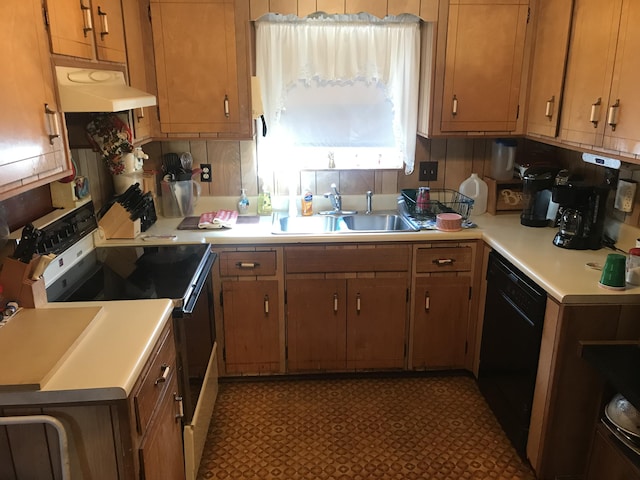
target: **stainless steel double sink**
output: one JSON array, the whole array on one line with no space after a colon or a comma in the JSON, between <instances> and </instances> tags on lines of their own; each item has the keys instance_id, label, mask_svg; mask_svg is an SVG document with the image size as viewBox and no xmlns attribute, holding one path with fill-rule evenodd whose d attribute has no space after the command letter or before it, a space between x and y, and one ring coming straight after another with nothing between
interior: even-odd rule
<instances>
[{"instance_id":1,"label":"stainless steel double sink","mask_svg":"<svg viewBox=\"0 0 640 480\"><path fill-rule=\"evenodd\" d=\"M420 230L403 216L397 213L348 214L337 214L289 217L274 215L272 234L288 234L292 235L307 234L375 233L396 232L409 232Z\"/></svg>"}]
</instances>

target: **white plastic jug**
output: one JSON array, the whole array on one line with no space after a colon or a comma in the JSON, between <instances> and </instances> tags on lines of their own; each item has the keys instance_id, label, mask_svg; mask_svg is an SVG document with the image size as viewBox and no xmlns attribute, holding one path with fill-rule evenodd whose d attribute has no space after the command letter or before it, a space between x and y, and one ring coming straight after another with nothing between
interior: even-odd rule
<instances>
[{"instance_id":1,"label":"white plastic jug","mask_svg":"<svg viewBox=\"0 0 640 480\"><path fill-rule=\"evenodd\" d=\"M459 190L460 193L474 200L474 204L472 210L472 215L480 215L486 212L487 207L488 185L481 179L480 179L476 173L472 173L470 177L461 183Z\"/></svg>"}]
</instances>

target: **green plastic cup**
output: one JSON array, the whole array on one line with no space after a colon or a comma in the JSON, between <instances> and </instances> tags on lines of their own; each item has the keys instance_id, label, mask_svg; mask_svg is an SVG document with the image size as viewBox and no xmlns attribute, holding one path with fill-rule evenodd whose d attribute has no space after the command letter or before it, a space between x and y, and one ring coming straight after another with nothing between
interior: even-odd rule
<instances>
[{"instance_id":1,"label":"green plastic cup","mask_svg":"<svg viewBox=\"0 0 640 480\"><path fill-rule=\"evenodd\" d=\"M621 254L617 254L608 254L605 263L603 267L599 285L605 288L614 289L624 289L626 285L625 280L626 256Z\"/></svg>"}]
</instances>

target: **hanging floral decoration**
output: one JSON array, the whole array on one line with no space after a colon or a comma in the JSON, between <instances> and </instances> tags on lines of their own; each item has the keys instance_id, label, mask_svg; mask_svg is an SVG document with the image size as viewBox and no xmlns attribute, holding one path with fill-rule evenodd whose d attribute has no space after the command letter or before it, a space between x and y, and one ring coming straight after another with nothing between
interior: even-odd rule
<instances>
[{"instance_id":1,"label":"hanging floral decoration","mask_svg":"<svg viewBox=\"0 0 640 480\"><path fill-rule=\"evenodd\" d=\"M131 152L135 149L132 143L132 133L128 125L117 115L113 113L105 113L103 114L98 114L87 124L86 129L87 138L95 151L100 152L106 165L111 175L119 175L123 173L125 166L123 160L123 155Z\"/></svg>"}]
</instances>

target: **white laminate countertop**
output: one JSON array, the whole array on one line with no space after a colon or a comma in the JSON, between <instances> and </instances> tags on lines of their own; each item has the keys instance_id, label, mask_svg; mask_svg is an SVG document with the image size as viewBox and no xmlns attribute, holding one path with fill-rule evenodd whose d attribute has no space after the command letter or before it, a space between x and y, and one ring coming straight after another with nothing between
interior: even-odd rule
<instances>
[{"instance_id":1,"label":"white laminate countertop","mask_svg":"<svg viewBox=\"0 0 640 480\"><path fill-rule=\"evenodd\" d=\"M350 233L307 235L272 235L271 216L261 217L259 224L239 224L230 229L212 230L176 230L183 218L160 218L151 228L133 240L104 240L96 233L96 243L103 246L196 243L208 242L215 246L236 245L278 245L312 243L374 242L406 242L465 240L482 239L491 247L500 253L547 291L550 296L560 303L585 304L610 303L631 304L640 303L640 286L627 285L627 289L623 291L606 290L598 285L601 272L587 267L587 263L604 264L607 256L612 250L604 248L596 251L588 250L568 250L557 247L551 242L558 229L526 227L520 224L519 213L494 216L486 213L473 219L479 227L455 232L426 231L370 234L366 233ZM640 229L621 225L617 234L619 247L626 251L635 246L635 239L640 237ZM200 202L194 215L220 208L232 208L225 204L216 204L215 197L208 197ZM177 235L175 240L168 240L156 237L169 234ZM149 235L147 241L142 239Z\"/></svg>"},{"instance_id":2,"label":"white laminate countertop","mask_svg":"<svg viewBox=\"0 0 640 480\"><path fill-rule=\"evenodd\" d=\"M123 399L127 398L151 353L173 309L173 304L170 300L153 299L149 300L98 302L57 303L49 304L40 310L50 310L52 323L56 321L56 309L89 306L100 306L103 310L89 325L83 334L82 340L76 345L51 377L40 390L5 392L0 393L0 405L50 404L74 402L107 401ZM16 316L12 321L19 321L20 316ZM11 368L9 364L3 368Z\"/></svg>"}]
</instances>

